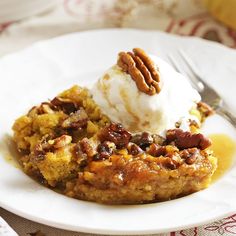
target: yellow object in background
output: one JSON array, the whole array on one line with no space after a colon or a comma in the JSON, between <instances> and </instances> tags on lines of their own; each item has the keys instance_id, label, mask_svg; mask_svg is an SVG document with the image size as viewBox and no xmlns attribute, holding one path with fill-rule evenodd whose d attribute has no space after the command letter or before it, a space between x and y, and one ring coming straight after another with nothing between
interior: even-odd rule
<instances>
[{"instance_id":1,"label":"yellow object in background","mask_svg":"<svg viewBox=\"0 0 236 236\"><path fill-rule=\"evenodd\" d=\"M211 14L216 18L232 28L236 29L236 0L203 0L204 4Z\"/></svg>"}]
</instances>

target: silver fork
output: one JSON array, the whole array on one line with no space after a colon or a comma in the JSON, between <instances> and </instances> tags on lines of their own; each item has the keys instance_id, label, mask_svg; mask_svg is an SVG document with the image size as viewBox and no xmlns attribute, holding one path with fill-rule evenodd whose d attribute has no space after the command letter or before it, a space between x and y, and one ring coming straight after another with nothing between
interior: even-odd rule
<instances>
[{"instance_id":1,"label":"silver fork","mask_svg":"<svg viewBox=\"0 0 236 236\"><path fill-rule=\"evenodd\" d=\"M235 127L236 127L236 116L235 116L227 109L227 105L226 104L220 95L208 84L204 81L202 77L198 74L195 66L191 59L182 51L178 51L179 55L178 59L182 60L182 64L184 63L185 65L188 69L189 73L186 72L182 66L181 67L179 62L178 64L176 60L173 56L169 55L167 56L170 63L177 71L181 73L186 75L190 80L191 83L194 88L198 91L202 98L202 101L206 103L212 107L217 113L226 119Z\"/></svg>"}]
</instances>

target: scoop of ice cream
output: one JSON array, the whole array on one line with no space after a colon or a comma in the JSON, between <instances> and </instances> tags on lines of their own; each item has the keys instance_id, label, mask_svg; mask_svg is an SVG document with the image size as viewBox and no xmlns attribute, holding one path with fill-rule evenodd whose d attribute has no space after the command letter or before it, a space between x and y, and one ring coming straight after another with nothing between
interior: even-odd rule
<instances>
[{"instance_id":1,"label":"scoop of ice cream","mask_svg":"<svg viewBox=\"0 0 236 236\"><path fill-rule=\"evenodd\" d=\"M189 111L196 106L196 103L200 101L200 96L196 90L192 88L187 79L181 74L177 72L169 65L164 61L158 57L150 55L150 57L155 64L159 69L159 75L161 83L161 91L151 96L140 91L135 82L128 73L124 72L120 66L115 65L108 69L92 88L92 92L94 100L100 107L103 113L109 117L112 121L120 123L127 129L132 132L139 132L148 131L152 133L162 134L168 129L174 128L176 123L184 119L188 119L190 116Z\"/></svg>"}]
</instances>

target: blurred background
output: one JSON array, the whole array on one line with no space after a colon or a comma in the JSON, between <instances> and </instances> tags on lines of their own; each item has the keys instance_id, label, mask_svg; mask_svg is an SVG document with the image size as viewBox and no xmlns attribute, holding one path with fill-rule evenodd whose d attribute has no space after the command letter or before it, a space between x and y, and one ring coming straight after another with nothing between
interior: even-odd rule
<instances>
[{"instance_id":1,"label":"blurred background","mask_svg":"<svg viewBox=\"0 0 236 236\"><path fill-rule=\"evenodd\" d=\"M24 47L36 41L49 38L68 33L92 29L118 27L123 27L159 30L179 35L196 36L219 42L233 48L236 48L236 0L0 0L0 56Z\"/></svg>"}]
</instances>

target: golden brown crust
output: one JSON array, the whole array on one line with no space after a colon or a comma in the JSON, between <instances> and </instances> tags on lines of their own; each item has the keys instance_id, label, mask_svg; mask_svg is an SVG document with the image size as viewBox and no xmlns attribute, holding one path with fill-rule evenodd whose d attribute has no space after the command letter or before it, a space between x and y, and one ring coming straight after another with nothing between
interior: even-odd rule
<instances>
[{"instance_id":1,"label":"golden brown crust","mask_svg":"<svg viewBox=\"0 0 236 236\"><path fill-rule=\"evenodd\" d=\"M119 55L117 63L122 69L125 72L130 74L131 78L135 81L136 85L140 91L150 95L150 96L160 92L161 88L160 87L160 80L158 71L155 64L153 62L143 50L138 48L134 48L132 52L120 52Z\"/></svg>"}]
</instances>

